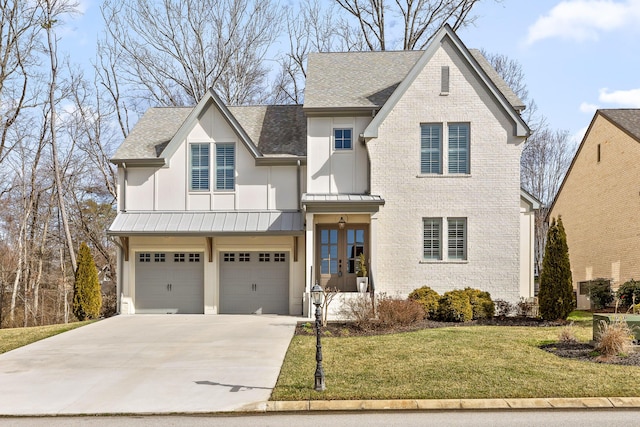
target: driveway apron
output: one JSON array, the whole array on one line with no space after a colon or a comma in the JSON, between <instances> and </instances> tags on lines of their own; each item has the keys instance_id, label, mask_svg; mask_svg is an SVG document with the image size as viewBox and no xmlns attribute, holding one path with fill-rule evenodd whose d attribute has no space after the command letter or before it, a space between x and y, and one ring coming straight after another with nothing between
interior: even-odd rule
<instances>
[{"instance_id":1,"label":"driveway apron","mask_svg":"<svg viewBox=\"0 0 640 427\"><path fill-rule=\"evenodd\" d=\"M32 344L0 355L0 415L34 415L201 412L230 411L268 400L277 378L298 318L282 316L202 315L137 315L112 317Z\"/></svg>"}]
</instances>

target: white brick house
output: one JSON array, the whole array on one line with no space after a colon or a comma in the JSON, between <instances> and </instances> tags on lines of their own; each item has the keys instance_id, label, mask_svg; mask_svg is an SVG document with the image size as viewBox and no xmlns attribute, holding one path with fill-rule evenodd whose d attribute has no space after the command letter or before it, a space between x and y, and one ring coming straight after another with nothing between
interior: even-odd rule
<instances>
[{"instance_id":1,"label":"white brick house","mask_svg":"<svg viewBox=\"0 0 640 427\"><path fill-rule=\"evenodd\" d=\"M425 284L440 292L468 286L489 291L493 297L514 301L532 295L532 212L537 202L519 190L519 164L521 149L529 131L519 114L524 106L477 51L469 51L448 26L439 32L426 51L310 54L304 106L225 107L212 90L193 108L150 109L141 119L111 161L119 165L119 213L108 233L120 239L119 281L120 313L170 312L307 314L309 287L316 282L348 292L355 291L359 254L364 253L369 269L370 290L401 296Z\"/></svg>"}]
</instances>

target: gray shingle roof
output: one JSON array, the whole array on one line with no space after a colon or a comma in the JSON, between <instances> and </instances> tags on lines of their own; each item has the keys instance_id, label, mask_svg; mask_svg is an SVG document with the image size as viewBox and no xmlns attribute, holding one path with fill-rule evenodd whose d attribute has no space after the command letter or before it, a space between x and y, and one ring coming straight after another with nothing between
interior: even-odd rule
<instances>
[{"instance_id":1,"label":"gray shingle roof","mask_svg":"<svg viewBox=\"0 0 640 427\"><path fill-rule=\"evenodd\" d=\"M308 59L304 106L306 108L378 108L382 106L411 69L423 52L419 51L378 52L310 53Z\"/></svg>"},{"instance_id":2,"label":"gray shingle roof","mask_svg":"<svg viewBox=\"0 0 640 427\"><path fill-rule=\"evenodd\" d=\"M271 105L269 106L237 106L228 108L263 155L287 155L306 156L306 119L303 112L302 106L294 105Z\"/></svg>"},{"instance_id":3,"label":"gray shingle roof","mask_svg":"<svg viewBox=\"0 0 640 427\"><path fill-rule=\"evenodd\" d=\"M640 109L600 109L599 112L613 122L633 136L636 140L640 141Z\"/></svg>"},{"instance_id":4,"label":"gray shingle roof","mask_svg":"<svg viewBox=\"0 0 640 427\"><path fill-rule=\"evenodd\" d=\"M291 105L282 106L255 106L227 107L250 137L252 141L264 155L289 155L302 156L306 155L306 121L301 106ZM193 107L164 107L162 108L151 108L143 115L114 155L113 160L151 159L159 158L161 152L178 130L191 111Z\"/></svg>"},{"instance_id":5,"label":"gray shingle roof","mask_svg":"<svg viewBox=\"0 0 640 427\"><path fill-rule=\"evenodd\" d=\"M190 107L172 108L150 108L139 120L114 155L113 159L123 160L144 159L158 158L162 150L171 139L192 110Z\"/></svg>"},{"instance_id":6,"label":"gray shingle roof","mask_svg":"<svg viewBox=\"0 0 640 427\"><path fill-rule=\"evenodd\" d=\"M384 51L380 52L313 53L309 54L304 109L325 108L381 108L425 51ZM517 111L525 106L477 49L471 49L470 52L488 76Z\"/></svg>"}]
</instances>

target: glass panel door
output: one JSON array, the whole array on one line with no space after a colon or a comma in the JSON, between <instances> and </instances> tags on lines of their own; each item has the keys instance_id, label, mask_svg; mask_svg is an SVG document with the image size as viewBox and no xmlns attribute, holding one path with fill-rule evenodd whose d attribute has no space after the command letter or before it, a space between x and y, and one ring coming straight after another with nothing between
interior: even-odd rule
<instances>
[{"instance_id":1,"label":"glass panel door","mask_svg":"<svg viewBox=\"0 0 640 427\"><path fill-rule=\"evenodd\" d=\"M344 292L356 292L356 276L359 266L359 255L364 252L368 260L367 245L368 223L348 226L341 230L337 225L319 225L317 229L316 260L316 277L322 287L336 288Z\"/></svg>"}]
</instances>

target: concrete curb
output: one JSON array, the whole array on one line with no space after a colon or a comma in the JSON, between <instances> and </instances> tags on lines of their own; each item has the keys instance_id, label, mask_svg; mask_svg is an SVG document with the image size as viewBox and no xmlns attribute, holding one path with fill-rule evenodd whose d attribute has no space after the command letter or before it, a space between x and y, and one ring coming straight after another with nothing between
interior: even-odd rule
<instances>
[{"instance_id":1,"label":"concrete curb","mask_svg":"<svg viewBox=\"0 0 640 427\"><path fill-rule=\"evenodd\" d=\"M432 399L418 400L414 399L398 400L320 400L298 401L268 401L246 406L239 410L243 412L278 412L353 411L366 410L373 411L396 410L418 410L431 411L454 410L502 410L567 409L640 408L640 397L612 397L608 398L592 397L584 398L537 398L515 399L508 398L500 399Z\"/></svg>"}]
</instances>

